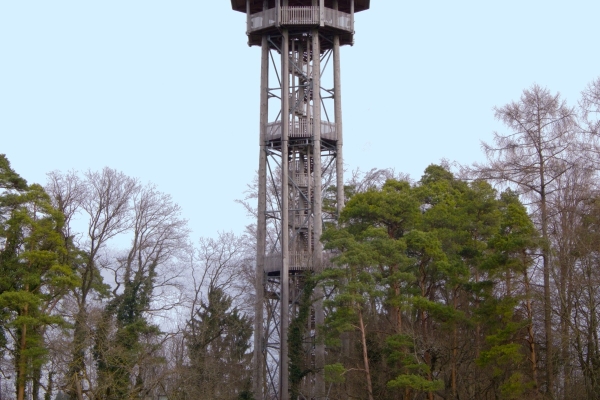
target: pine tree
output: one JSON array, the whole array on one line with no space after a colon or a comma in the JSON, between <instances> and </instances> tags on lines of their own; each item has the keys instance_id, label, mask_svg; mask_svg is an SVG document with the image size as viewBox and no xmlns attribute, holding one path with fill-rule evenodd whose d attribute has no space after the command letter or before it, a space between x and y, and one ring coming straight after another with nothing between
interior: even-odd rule
<instances>
[{"instance_id":1,"label":"pine tree","mask_svg":"<svg viewBox=\"0 0 600 400\"><path fill-rule=\"evenodd\" d=\"M53 314L53 310L68 290L76 285L78 281L70 266L62 263L66 252L60 231L64 222L63 215L51 205L50 199L41 186L34 184L30 186L11 169L7 159L2 155L0 159L0 185L4 190L0 196L1 223L0 230L0 310L3 344L7 344L5 333L9 334L12 342L11 350L16 372L16 388L17 400L24 400L27 382L39 379L39 371L47 353L43 337L44 329L49 326L64 324L64 320L59 316ZM38 387L38 382L34 382L34 388Z\"/></svg>"}]
</instances>

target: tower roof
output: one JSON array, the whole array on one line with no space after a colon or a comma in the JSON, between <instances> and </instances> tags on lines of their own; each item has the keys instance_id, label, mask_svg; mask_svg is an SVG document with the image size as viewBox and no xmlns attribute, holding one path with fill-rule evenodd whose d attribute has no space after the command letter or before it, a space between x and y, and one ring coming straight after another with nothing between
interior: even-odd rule
<instances>
[{"instance_id":1,"label":"tower roof","mask_svg":"<svg viewBox=\"0 0 600 400\"><path fill-rule=\"evenodd\" d=\"M370 9L370 0L354 0L355 6L354 12L358 12ZM232 10L246 13L246 0L231 0ZM263 10L263 0L250 0L250 10L252 14ZM349 13L351 8L351 0L338 0L339 10L345 12ZM313 0L289 0L289 6L311 6ZM325 7L329 8L333 8L333 0L325 0ZM275 8L276 0L268 0L269 8Z\"/></svg>"}]
</instances>

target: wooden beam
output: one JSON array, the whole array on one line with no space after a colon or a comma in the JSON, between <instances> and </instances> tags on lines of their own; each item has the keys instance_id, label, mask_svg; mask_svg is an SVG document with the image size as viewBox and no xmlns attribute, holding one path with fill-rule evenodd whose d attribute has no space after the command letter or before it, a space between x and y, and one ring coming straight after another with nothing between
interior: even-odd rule
<instances>
[{"instance_id":1,"label":"wooden beam","mask_svg":"<svg viewBox=\"0 0 600 400\"><path fill-rule=\"evenodd\" d=\"M313 262L314 270L318 273L322 271L323 265L323 247L320 241L323 226L322 217L322 183L321 146L321 106L320 77L321 73L320 54L320 43L319 30L315 28L312 32L312 44L313 50L312 54L313 104L313 156L314 172L313 229L314 239ZM324 342L318 340L315 346L315 398L319 400L326 400L325 382L324 380L325 352ZM318 286L315 291L315 322L317 326L322 326L324 322L323 297Z\"/></svg>"},{"instance_id":2,"label":"wooden beam","mask_svg":"<svg viewBox=\"0 0 600 400\"><path fill-rule=\"evenodd\" d=\"M342 114L341 91L340 40L339 35L335 35L334 38L333 51L334 95L334 115L336 130L337 141L336 144L336 167L337 203L337 217L339 218L345 202L343 172L343 133Z\"/></svg>"},{"instance_id":3,"label":"wooden beam","mask_svg":"<svg viewBox=\"0 0 600 400\"><path fill-rule=\"evenodd\" d=\"M263 318L266 250L266 222L267 218L266 204L267 160L266 141L268 118L268 93L269 51L267 37L263 35L262 40L260 93L259 148L258 193L257 239L255 281L255 291L256 295L255 302L254 341L254 360L253 383L254 398L260 399L265 397L263 393L264 381L264 335Z\"/></svg>"},{"instance_id":4,"label":"wooden beam","mask_svg":"<svg viewBox=\"0 0 600 400\"><path fill-rule=\"evenodd\" d=\"M281 115L282 129L282 145L281 149L282 161L282 179L281 183L282 205L281 222L282 220L282 269L280 274L281 296L281 318L280 361L280 384L279 388L280 394L279 400L289 400L289 369L288 346L289 314L289 217L289 160L288 155L289 133L290 124L289 123L289 85L289 33L287 29L283 29L282 34L281 59L282 99Z\"/></svg>"},{"instance_id":5,"label":"wooden beam","mask_svg":"<svg viewBox=\"0 0 600 400\"><path fill-rule=\"evenodd\" d=\"M324 26L324 15L325 9L324 0L320 0L319 7L319 26L322 27Z\"/></svg>"}]
</instances>

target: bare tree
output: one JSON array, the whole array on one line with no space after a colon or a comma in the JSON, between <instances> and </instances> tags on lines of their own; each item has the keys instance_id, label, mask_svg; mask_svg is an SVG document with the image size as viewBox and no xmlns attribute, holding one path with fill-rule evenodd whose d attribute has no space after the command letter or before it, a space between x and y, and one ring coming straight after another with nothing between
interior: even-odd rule
<instances>
[{"instance_id":1,"label":"bare tree","mask_svg":"<svg viewBox=\"0 0 600 400\"><path fill-rule=\"evenodd\" d=\"M74 234L72 225L74 219L78 213L86 195L86 187L76 171L70 171L64 174L58 171L54 171L47 174L48 180L45 189L52 199L54 206L61 211L65 218L63 232L66 242L68 238L73 238Z\"/></svg>"},{"instance_id":2,"label":"bare tree","mask_svg":"<svg viewBox=\"0 0 600 400\"><path fill-rule=\"evenodd\" d=\"M581 255L582 225L587 217L590 201L596 191L594 182L595 178L593 169L585 165L578 164L557 179L556 190L549 199L549 238L553 251L553 267L551 271L552 278L556 285L554 302L558 306L554 308L559 317L560 335L559 333L560 352L556 358L560 361L560 365L564 379L561 389L563 398L574 398L575 394L574 390L576 385L573 367L574 361L571 345L572 341L572 320L574 305L578 300L578 295L576 273L581 262Z\"/></svg>"},{"instance_id":3,"label":"bare tree","mask_svg":"<svg viewBox=\"0 0 600 400\"><path fill-rule=\"evenodd\" d=\"M353 193L363 193L370 189L379 189L384 185L387 180L392 179L403 181L411 182L411 180L407 174L398 173L392 168L381 169L373 168L368 171L364 172L357 168L351 172L351 176L346 185L351 188Z\"/></svg>"},{"instance_id":4,"label":"bare tree","mask_svg":"<svg viewBox=\"0 0 600 400\"><path fill-rule=\"evenodd\" d=\"M567 304L566 309L569 313L567 321L569 325L569 342L573 367L578 366L580 370L571 377L573 381L569 392L565 392L565 398L575 398L600 399L600 342L598 334L600 327L598 312L600 305L600 278L599 269L600 259L598 250L600 243L600 208L598 204L599 194L594 184L588 188L580 187L579 190L588 192L585 200L581 201L576 210L578 221L577 225L568 233L575 242L572 251L572 257L577 258L573 264L566 297L561 296L561 301Z\"/></svg>"},{"instance_id":5,"label":"bare tree","mask_svg":"<svg viewBox=\"0 0 600 400\"><path fill-rule=\"evenodd\" d=\"M112 291L116 297L120 295L120 290L128 291L128 285L136 284L144 279L151 278L152 297L148 303L145 312L154 313L171 309L179 304L173 301L171 288L178 294L181 288L181 271L179 267L180 260L184 259L189 251L190 245L188 241L189 231L186 220L181 218L181 209L179 205L175 204L169 195L159 192L154 185L148 185L135 192L132 197L134 220L131 232L132 237L130 246L126 256L117 258L115 274L115 286Z\"/></svg>"},{"instance_id":6,"label":"bare tree","mask_svg":"<svg viewBox=\"0 0 600 400\"><path fill-rule=\"evenodd\" d=\"M103 310L103 316L99 325L95 330L95 351L98 364L101 387L97 392L107 399L118 399L142 395L153 388L143 379L154 375L149 373L155 366L158 359L155 355L163 336L158 327L152 320L152 315L161 312L167 312L177 306L181 284L179 280L181 273L174 267L185 254L188 246L188 235L187 222L180 217L180 207L173 202L170 196L160 192L152 185L137 189L132 193L133 223L130 233L132 237L129 249L125 255L115 259L113 297Z\"/></svg>"},{"instance_id":7,"label":"bare tree","mask_svg":"<svg viewBox=\"0 0 600 400\"><path fill-rule=\"evenodd\" d=\"M132 196L139 188L138 181L110 168L105 168L100 172L86 172L82 180L73 172L62 174L56 171L50 174L47 189L56 204L70 222L77 213L82 213L87 221L86 231L77 245L81 252L80 257L74 265L82 282L73 292L75 307L73 319L74 329L71 349L72 353L66 388L70 398L82 400L85 389L83 381L88 381L86 385L90 384L86 372L86 351L91 344L89 340L91 336L88 324L88 305L93 293L108 289L102 282L101 271L101 259L102 251L110 239L133 227ZM67 224L67 230L62 234L67 238L73 239L72 224Z\"/></svg>"},{"instance_id":8,"label":"bare tree","mask_svg":"<svg viewBox=\"0 0 600 400\"><path fill-rule=\"evenodd\" d=\"M266 248L267 253L274 253L280 251L279 247L279 239L281 232L280 216L274 211L279 209L281 183L280 182L281 176L277 171L270 171L268 178L266 196L267 219L266 234ZM256 204L258 197L258 176L255 176L252 183L247 185L244 198L235 201L246 209L247 216L257 220L258 216L258 209ZM256 246L256 224L246 225L246 234L253 246Z\"/></svg>"},{"instance_id":9,"label":"bare tree","mask_svg":"<svg viewBox=\"0 0 600 400\"><path fill-rule=\"evenodd\" d=\"M579 103L581 111L581 115L585 129L590 133L596 135L600 135L600 78L598 78L590 83L582 93L582 97Z\"/></svg>"},{"instance_id":10,"label":"bare tree","mask_svg":"<svg viewBox=\"0 0 600 400\"><path fill-rule=\"evenodd\" d=\"M548 397L552 398L554 391L554 353L551 290L551 253L549 245L549 198L555 192L559 178L572 168L574 164L572 149L576 146L575 127L575 111L562 100L559 94L551 94L548 90L535 84L529 89L524 90L520 100L495 109L495 116L509 128L511 132L506 134L494 132L493 144L481 143L488 160L486 164L475 164L472 172L479 177L515 187L529 202L544 241L541 249L543 264L543 286L545 341L546 354L545 365Z\"/></svg>"},{"instance_id":11,"label":"bare tree","mask_svg":"<svg viewBox=\"0 0 600 400\"><path fill-rule=\"evenodd\" d=\"M218 398L236 398L239 393L249 389L250 357L251 317L253 309L252 288L252 259L247 255L253 251L247 237L229 233L219 233L218 238L200 238L198 246L193 254L189 254L187 270L189 274L186 314L179 329L180 333L169 342L175 359L171 363L179 372L169 380L166 385L169 398L178 399L203 397Z\"/></svg>"},{"instance_id":12,"label":"bare tree","mask_svg":"<svg viewBox=\"0 0 600 400\"><path fill-rule=\"evenodd\" d=\"M194 309L198 307L201 301L207 301L206 296L210 288L218 288L233 297L234 304L251 313L253 302L249 301L248 295L251 295L253 278L251 265L253 258L249 257L253 249L249 246L247 237L236 235L230 232L220 232L217 238L200 238L195 256L191 266L191 270L193 285L193 295L190 300L190 312L194 314Z\"/></svg>"}]
</instances>

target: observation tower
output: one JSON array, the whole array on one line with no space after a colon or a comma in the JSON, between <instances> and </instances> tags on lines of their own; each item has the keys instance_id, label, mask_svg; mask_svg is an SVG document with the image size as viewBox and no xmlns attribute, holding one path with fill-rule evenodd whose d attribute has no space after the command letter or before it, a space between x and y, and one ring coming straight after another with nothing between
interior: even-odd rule
<instances>
[{"instance_id":1,"label":"observation tower","mask_svg":"<svg viewBox=\"0 0 600 400\"><path fill-rule=\"evenodd\" d=\"M233 10L246 13L248 45L261 47L260 105L256 287L253 388L255 399L290 399L290 391L295 399L327 399L323 370L325 359L324 345L316 340L316 327L324 322L323 295L317 287L311 292L305 284L310 274L321 271L329 262L320 242L323 225L328 220L335 221L344 204L343 180L341 83L340 76L340 46L354 44L354 13L369 9L370 0L231 0ZM294 337L289 341L290 325L294 326ZM334 192L326 191L330 187L337 187Z\"/></svg>"}]
</instances>

